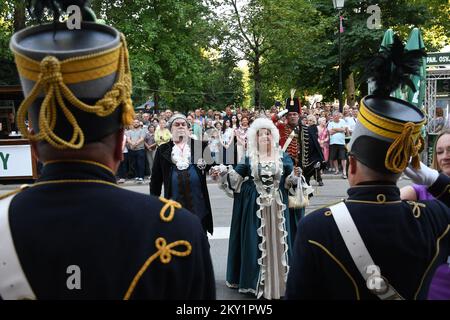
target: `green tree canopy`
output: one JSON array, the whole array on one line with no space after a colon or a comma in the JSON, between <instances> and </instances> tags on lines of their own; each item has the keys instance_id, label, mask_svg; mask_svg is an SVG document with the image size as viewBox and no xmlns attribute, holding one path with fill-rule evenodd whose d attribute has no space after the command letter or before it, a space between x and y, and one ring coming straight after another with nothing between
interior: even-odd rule
<instances>
[{"instance_id":1,"label":"green tree canopy","mask_svg":"<svg viewBox=\"0 0 450 320\"><path fill-rule=\"evenodd\" d=\"M253 100L252 105L271 106L275 100L282 100L288 95L290 88L296 88L300 96L321 92L328 101L338 96L338 13L334 10L331 0L202 0L91 0L92 8L98 17L123 32L128 40L133 77L135 105L140 105L150 98L165 106L182 110L189 110L201 107L222 109L227 104L240 104L247 100L243 88L250 86L243 79L243 72L237 68L239 59L248 60ZM428 51L437 51L450 42L450 3L443 0L347 0L342 12L345 31L342 35L342 63L344 80L353 73L361 95L365 94L366 86L359 83L366 62L379 48L384 31L391 27L405 39L414 25L421 29ZM23 0L2 0L0 4L0 80L2 84L18 84L18 79L8 45L12 33L24 26L36 23L24 11ZM368 6L377 4L381 10L381 29L375 30L367 28Z\"/></svg>"}]
</instances>

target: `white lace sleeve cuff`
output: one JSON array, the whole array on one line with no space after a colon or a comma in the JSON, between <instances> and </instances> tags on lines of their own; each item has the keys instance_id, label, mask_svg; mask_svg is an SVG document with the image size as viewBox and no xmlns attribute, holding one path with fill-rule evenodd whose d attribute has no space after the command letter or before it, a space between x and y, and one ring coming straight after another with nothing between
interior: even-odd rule
<instances>
[{"instance_id":1,"label":"white lace sleeve cuff","mask_svg":"<svg viewBox=\"0 0 450 320\"><path fill-rule=\"evenodd\" d=\"M242 183L246 180L233 169L232 170L232 166L229 166L228 171L228 173L222 176L221 175L219 187L220 188L226 192L230 197L233 197L233 193L239 193L241 188Z\"/></svg>"}]
</instances>

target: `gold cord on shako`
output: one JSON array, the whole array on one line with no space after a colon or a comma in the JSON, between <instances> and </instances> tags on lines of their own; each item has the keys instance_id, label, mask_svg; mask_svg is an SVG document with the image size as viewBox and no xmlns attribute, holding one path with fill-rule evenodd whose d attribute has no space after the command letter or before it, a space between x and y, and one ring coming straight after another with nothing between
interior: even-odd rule
<instances>
[{"instance_id":1,"label":"gold cord on shako","mask_svg":"<svg viewBox=\"0 0 450 320\"><path fill-rule=\"evenodd\" d=\"M55 56L47 56L39 62L14 51L15 60L20 76L36 82L30 93L21 104L17 114L17 121L19 129L26 138L35 141L40 141L44 140L54 147L60 149L79 149L84 146L85 136L75 117L66 105L65 101L82 111L104 117L111 115L119 106L123 106L122 117L122 125L126 126L131 124L134 118L134 110L132 105L131 96L132 87L128 53L126 41L124 35L120 33L120 43L117 47L98 53L75 57L60 61ZM95 105L89 105L79 100L66 85L95 80L109 75L117 71L117 79L111 90L106 93L103 98L98 100ZM43 90L45 93L45 97L40 107L39 116L39 133L31 134L24 125L29 109ZM59 107L73 129L71 140L64 140L54 132L57 120L57 107Z\"/></svg>"}]
</instances>

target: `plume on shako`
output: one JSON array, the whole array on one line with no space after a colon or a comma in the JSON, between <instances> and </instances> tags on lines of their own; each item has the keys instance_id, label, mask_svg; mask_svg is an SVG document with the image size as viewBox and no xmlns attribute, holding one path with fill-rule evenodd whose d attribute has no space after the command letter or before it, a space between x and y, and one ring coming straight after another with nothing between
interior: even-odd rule
<instances>
[{"instance_id":1,"label":"plume on shako","mask_svg":"<svg viewBox=\"0 0 450 320\"><path fill-rule=\"evenodd\" d=\"M295 89L291 89L290 92L290 97L286 99L286 103L285 107L288 112L295 112L300 113L301 106L300 101L298 97L295 97L295 93L296 91Z\"/></svg>"},{"instance_id":2,"label":"plume on shako","mask_svg":"<svg viewBox=\"0 0 450 320\"><path fill-rule=\"evenodd\" d=\"M416 50L406 51L404 45L398 36L399 35L395 35L393 45L386 47L383 46L381 51L370 61L367 69L366 78L371 77L376 84L376 88L373 92L373 95L384 97L389 97L391 93L398 89L399 87L408 86L415 92L418 88L415 87L410 77L412 75L420 75L420 70L422 59L426 54L424 50Z\"/></svg>"},{"instance_id":3,"label":"plume on shako","mask_svg":"<svg viewBox=\"0 0 450 320\"><path fill-rule=\"evenodd\" d=\"M384 48L368 63L365 79L372 78L376 87L373 94L365 97L361 100L358 120L349 145L350 154L363 164L379 172L400 174L408 165L411 158L414 167L419 167L419 155L423 148L423 140L421 136L421 128L425 122L425 117L422 111L410 103L390 96L392 92L404 86L409 86L414 92L416 89L409 76L418 74L423 58L426 54L423 50L415 50L407 51L399 37L395 35L393 44Z\"/></svg>"}]
</instances>

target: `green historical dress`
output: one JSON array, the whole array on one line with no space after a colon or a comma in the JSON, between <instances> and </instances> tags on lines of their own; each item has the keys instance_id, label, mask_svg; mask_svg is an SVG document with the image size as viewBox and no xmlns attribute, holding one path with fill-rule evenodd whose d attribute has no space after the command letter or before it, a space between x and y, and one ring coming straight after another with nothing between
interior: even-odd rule
<instances>
[{"instance_id":1,"label":"green historical dress","mask_svg":"<svg viewBox=\"0 0 450 320\"><path fill-rule=\"evenodd\" d=\"M229 195L234 197L233 211L230 234L226 281L229 287L238 289L242 293L254 293L258 298L279 299L284 295L286 281L289 268L289 256L291 252L293 241L291 233L293 226L289 219L288 198L288 190L295 179L292 174L293 170L293 163L291 159L286 153L280 152L280 157L274 161L252 165L248 156L233 169L230 168L227 174L223 176L221 186Z\"/></svg>"}]
</instances>

